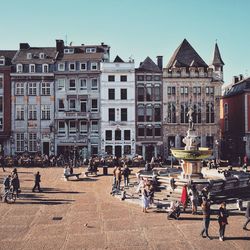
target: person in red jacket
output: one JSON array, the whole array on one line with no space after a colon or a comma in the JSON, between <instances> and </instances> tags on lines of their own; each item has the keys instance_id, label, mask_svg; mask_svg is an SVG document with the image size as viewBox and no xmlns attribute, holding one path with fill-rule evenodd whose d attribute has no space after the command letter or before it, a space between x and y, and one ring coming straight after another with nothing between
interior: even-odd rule
<instances>
[{"instance_id":1,"label":"person in red jacket","mask_svg":"<svg viewBox=\"0 0 250 250\"><path fill-rule=\"evenodd\" d=\"M183 212L185 212L186 206L187 208L188 198L187 189L187 185L184 185L182 189L181 202L183 206Z\"/></svg>"}]
</instances>

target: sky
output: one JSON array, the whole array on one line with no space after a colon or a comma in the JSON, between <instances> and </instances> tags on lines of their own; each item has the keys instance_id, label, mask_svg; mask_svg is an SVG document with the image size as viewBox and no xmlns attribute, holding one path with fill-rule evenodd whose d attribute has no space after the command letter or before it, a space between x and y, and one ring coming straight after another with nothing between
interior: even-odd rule
<instances>
[{"instance_id":1,"label":"sky","mask_svg":"<svg viewBox=\"0 0 250 250\"><path fill-rule=\"evenodd\" d=\"M149 55L155 62L157 56L162 54L165 66L176 48L177 48L185 37L207 64L211 64L215 42L217 41L224 64L224 80L226 84L230 83L234 75L242 74L246 77L250 75L250 38L249 17L250 1L246 0L153 0L47 0L40 1L30 0L16 0L8 1L0 0L1 13L0 32L1 36L0 43L0 49L18 49L20 42L27 42L32 46L55 46L55 39L62 39L74 45L87 44L99 44L103 42L111 46L111 61L117 54L125 60L131 57L135 59L136 67Z\"/></svg>"}]
</instances>

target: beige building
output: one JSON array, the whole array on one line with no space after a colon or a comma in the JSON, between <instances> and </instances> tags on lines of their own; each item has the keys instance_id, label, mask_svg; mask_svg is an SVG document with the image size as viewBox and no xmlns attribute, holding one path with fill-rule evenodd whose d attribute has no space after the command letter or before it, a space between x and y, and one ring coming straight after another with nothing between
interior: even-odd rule
<instances>
[{"instance_id":1,"label":"beige building","mask_svg":"<svg viewBox=\"0 0 250 250\"><path fill-rule=\"evenodd\" d=\"M170 147L184 147L182 140L185 136L188 128L188 120L187 113L191 105L194 111L193 119L195 123L195 129L200 138L200 146L214 148L214 157L219 157L220 132L219 119L220 100L223 81L223 64L217 44L215 45L214 56L212 63L209 67L189 43L185 38L180 46L175 51L168 64L163 70L163 137L165 158L169 157Z\"/></svg>"}]
</instances>

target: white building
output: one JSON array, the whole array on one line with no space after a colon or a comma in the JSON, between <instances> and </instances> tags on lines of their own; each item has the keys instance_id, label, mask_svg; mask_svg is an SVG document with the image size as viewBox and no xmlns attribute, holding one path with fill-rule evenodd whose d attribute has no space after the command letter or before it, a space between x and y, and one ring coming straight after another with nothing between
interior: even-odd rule
<instances>
[{"instance_id":1,"label":"white building","mask_svg":"<svg viewBox=\"0 0 250 250\"><path fill-rule=\"evenodd\" d=\"M125 155L129 157L133 156L135 153L135 73L134 62L124 62L118 55L113 62L106 63L101 63L101 72L102 70L101 79L100 109L101 115L101 152L113 155L120 157Z\"/></svg>"}]
</instances>

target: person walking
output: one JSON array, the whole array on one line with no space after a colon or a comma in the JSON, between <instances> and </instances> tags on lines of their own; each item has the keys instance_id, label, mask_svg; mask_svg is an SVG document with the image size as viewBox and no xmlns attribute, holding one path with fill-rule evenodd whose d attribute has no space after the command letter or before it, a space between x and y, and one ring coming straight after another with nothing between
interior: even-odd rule
<instances>
[{"instance_id":1,"label":"person walking","mask_svg":"<svg viewBox=\"0 0 250 250\"><path fill-rule=\"evenodd\" d=\"M147 213L147 210L149 206L150 200L149 190L149 186L147 185L145 185L142 191L142 202L143 212L146 213Z\"/></svg>"},{"instance_id":2,"label":"person walking","mask_svg":"<svg viewBox=\"0 0 250 250\"><path fill-rule=\"evenodd\" d=\"M224 237L226 225L228 224L228 211L226 209L226 202L222 202L219 209L218 214L219 231L219 239L220 241L224 241Z\"/></svg>"},{"instance_id":3,"label":"person walking","mask_svg":"<svg viewBox=\"0 0 250 250\"><path fill-rule=\"evenodd\" d=\"M204 233L205 233L205 237L210 240L211 240L211 239L208 233L208 230L210 222L210 217L211 213L210 206L210 202L209 200L204 198L201 206L203 214L203 228L200 235L203 237L204 237Z\"/></svg>"},{"instance_id":4,"label":"person walking","mask_svg":"<svg viewBox=\"0 0 250 250\"><path fill-rule=\"evenodd\" d=\"M198 192L195 185L192 184L190 190L189 194L191 203L192 205L192 214L197 214L198 197Z\"/></svg>"},{"instance_id":5,"label":"person walking","mask_svg":"<svg viewBox=\"0 0 250 250\"><path fill-rule=\"evenodd\" d=\"M4 194L2 198L3 203L4 202L7 202L7 195L6 195L9 190L10 190L11 184L11 175L8 175L4 180L3 184L4 186Z\"/></svg>"},{"instance_id":6,"label":"person walking","mask_svg":"<svg viewBox=\"0 0 250 250\"><path fill-rule=\"evenodd\" d=\"M129 183L130 168L129 170L128 165L125 165L124 169L123 169L122 173L124 177L124 187L128 187Z\"/></svg>"},{"instance_id":7,"label":"person walking","mask_svg":"<svg viewBox=\"0 0 250 250\"><path fill-rule=\"evenodd\" d=\"M250 221L250 201L247 202L247 207L246 211L245 216L247 219L243 227L244 230L247 230L247 225Z\"/></svg>"},{"instance_id":8,"label":"person walking","mask_svg":"<svg viewBox=\"0 0 250 250\"><path fill-rule=\"evenodd\" d=\"M0 164L3 170L4 173L5 171L5 160L3 155L1 155L0 158Z\"/></svg>"},{"instance_id":9,"label":"person walking","mask_svg":"<svg viewBox=\"0 0 250 250\"><path fill-rule=\"evenodd\" d=\"M35 192L35 189L38 188L38 191L41 192L40 184L41 180L41 176L39 172L39 170L35 176L35 184L32 190L32 192Z\"/></svg>"}]
</instances>

